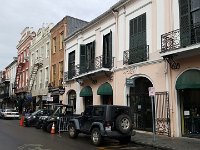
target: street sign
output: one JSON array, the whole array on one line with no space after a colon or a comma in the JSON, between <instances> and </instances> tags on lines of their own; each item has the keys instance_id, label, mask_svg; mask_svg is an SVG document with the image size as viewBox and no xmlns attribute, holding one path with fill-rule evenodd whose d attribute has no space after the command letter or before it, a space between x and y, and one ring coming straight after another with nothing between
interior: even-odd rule
<instances>
[{"instance_id":1,"label":"street sign","mask_svg":"<svg viewBox=\"0 0 200 150\"><path fill-rule=\"evenodd\" d=\"M134 80L132 79L127 78L126 81L126 86L133 87L134 87Z\"/></svg>"},{"instance_id":2,"label":"street sign","mask_svg":"<svg viewBox=\"0 0 200 150\"><path fill-rule=\"evenodd\" d=\"M149 94L149 96L155 96L155 88L154 87L150 87L148 88Z\"/></svg>"}]
</instances>

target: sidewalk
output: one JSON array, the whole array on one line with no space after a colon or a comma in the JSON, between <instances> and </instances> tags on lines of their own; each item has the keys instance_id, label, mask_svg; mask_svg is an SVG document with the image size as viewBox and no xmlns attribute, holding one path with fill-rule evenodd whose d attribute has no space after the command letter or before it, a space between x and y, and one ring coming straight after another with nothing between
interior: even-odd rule
<instances>
[{"instance_id":1,"label":"sidewalk","mask_svg":"<svg viewBox=\"0 0 200 150\"><path fill-rule=\"evenodd\" d=\"M136 132L136 135L132 137L132 141L137 144L147 145L150 146L157 147L162 149L171 150L200 150L200 139L193 138L179 137L170 137L158 135L156 135L156 139L154 143L153 140L153 135L152 133L148 133Z\"/></svg>"}]
</instances>

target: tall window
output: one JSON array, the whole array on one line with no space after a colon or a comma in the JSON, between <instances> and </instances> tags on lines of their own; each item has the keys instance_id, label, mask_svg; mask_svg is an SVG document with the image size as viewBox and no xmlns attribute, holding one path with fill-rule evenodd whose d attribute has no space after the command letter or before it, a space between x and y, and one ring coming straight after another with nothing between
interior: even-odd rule
<instances>
[{"instance_id":1,"label":"tall window","mask_svg":"<svg viewBox=\"0 0 200 150\"><path fill-rule=\"evenodd\" d=\"M26 81L26 87L28 84L28 69L26 69L26 78L25 83Z\"/></svg>"},{"instance_id":2,"label":"tall window","mask_svg":"<svg viewBox=\"0 0 200 150\"><path fill-rule=\"evenodd\" d=\"M48 87L49 77L49 68L47 66L45 69L45 87Z\"/></svg>"},{"instance_id":3,"label":"tall window","mask_svg":"<svg viewBox=\"0 0 200 150\"><path fill-rule=\"evenodd\" d=\"M94 65L95 61L95 41L92 42L85 45L81 45L80 48L80 72L82 73L94 70L95 64Z\"/></svg>"},{"instance_id":4,"label":"tall window","mask_svg":"<svg viewBox=\"0 0 200 150\"><path fill-rule=\"evenodd\" d=\"M112 65L112 31L109 32L111 33L106 34L108 35L103 36L103 66L101 67L110 68Z\"/></svg>"},{"instance_id":5,"label":"tall window","mask_svg":"<svg viewBox=\"0 0 200 150\"><path fill-rule=\"evenodd\" d=\"M180 22L180 32L181 46L185 46L199 42L200 42L200 26L199 28L200 22L200 1L198 0L179 0Z\"/></svg>"},{"instance_id":6,"label":"tall window","mask_svg":"<svg viewBox=\"0 0 200 150\"><path fill-rule=\"evenodd\" d=\"M40 70L39 75L39 87L42 88L42 70Z\"/></svg>"},{"instance_id":7,"label":"tall window","mask_svg":"<svg viewBox=\"0 0 200 150\"><path fill-rule=\"evenodd\" d=\"M63 49L63 46L64 34L62 31L60 34L60 39L59 44L60 50Z\"/></svg>"},{"instance_id":8,"label":"tall window","mask_svg":"<svg viewBox=\"0 0 200 150\"><path fill-rule=\"evenodd\" d=\"M62 85L63 79L63 61L59 62L59 85Z\"/></svg>"},{"instance_id":9,"label":"tall window","mask_svg":"<svg viewBox=\"0 0 200 150\"><path fill-rule=\"evenodd\" d=\"M52 67L52 75L53 83L54 85L52 86L55 86L56 76L56 65L55 63Z\"/></svg>"},{"instance_id":10,"label":"tall window","mask_svg":"<svg viewBox=\"0 0 200 150\"><path fill-rule=\"evenodd\" d=\"M70 53L69 52L68 66L68 78L71 79L74 77L75 73L75 51L74 51Z\"/></svg>"},{"instance_id":11,"label":"tall window","mask_svg":"<svg viewBox=\"0 0 200 150\"><path fill-rule=\"evenodd\" d=\"M50 54L49 48L50 50L50 45L48 41L46 44L46 58L48 58Z\"/></svg>"},{"instance_id":12,"label":"tall window","mask_svg":"<svg viewBox=\"0 0 200 150\"><path fill-rule=\"evenodd\" d=\"M52 51L53 54L56 53L56 37L54 37L53 40L53 53Z\"/></svg>"},{"instance_id":13,"label":"tall window","mask_svg":"<svg viewBox=\"0 0 200 150\"><path fill-rule=\"evenodd\" d=\"M147 59L147 50L146 33L146 13L143 14L131 20L130 21L130 41L129 50L130 48L129 55L129 62L130 64L139 62L144 61Z\"/></svg>"}]
</instances>

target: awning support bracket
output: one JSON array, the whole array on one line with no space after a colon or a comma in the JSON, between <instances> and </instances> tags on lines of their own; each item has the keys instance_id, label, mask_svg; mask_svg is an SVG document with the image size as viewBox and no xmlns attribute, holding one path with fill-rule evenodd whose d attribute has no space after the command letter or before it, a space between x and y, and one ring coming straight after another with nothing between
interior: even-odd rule
<instances>
[{"instance_id":1,"label":"awning support bracket","mask_svg":"<svg viewBox=\"0 0 200 150\"><path fill-rule=\"evenodd\" d=\"M180 63L176 62L173 57L174 56L168 56L164 58L169 64L171 69L175 69L173 70L177 69L180 69Z\"/></svg>"}]
</instances>

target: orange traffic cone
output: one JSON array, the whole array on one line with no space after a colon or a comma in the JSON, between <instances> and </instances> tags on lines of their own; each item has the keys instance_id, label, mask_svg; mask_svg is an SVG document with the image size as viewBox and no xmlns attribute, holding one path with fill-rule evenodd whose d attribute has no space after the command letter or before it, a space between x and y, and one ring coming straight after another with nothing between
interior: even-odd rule
<instances>
[{"instance_id":1,"label":"orange traffic cone","mask_svg":"<svg viewBox=\"0 0 200 150\"><path fill-rule=\"evenodd\" d=\"M20 126L23 126L24 118L24 116L22 116L20 120Z\"/></svg>"},{"instance_id":2,"label":"orange traffic cone","mask_svg":"<svg viewBox=\"0 0 200 150\"><path fill-rule=\"evenodd\" d=\"M55 126L54 121L51 129L51 134L55 134Z\"/></svg>"}]
</instances>

